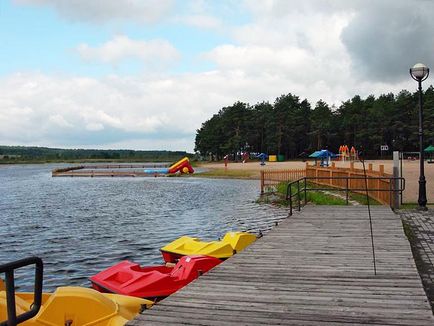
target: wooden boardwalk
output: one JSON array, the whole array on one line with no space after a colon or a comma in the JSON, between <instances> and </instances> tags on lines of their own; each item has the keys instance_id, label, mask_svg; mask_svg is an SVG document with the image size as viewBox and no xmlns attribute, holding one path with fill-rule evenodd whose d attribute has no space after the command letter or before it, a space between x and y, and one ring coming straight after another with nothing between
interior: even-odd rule
<instances>
[{"instance_id":1,"label":"wooden boardwalk","mask_svg":"<svg viewBox=\"0 0 434 326\"><path fill-rule=\"evenodd\" d=\"M284 221L248 248L220 265L183 289L137 317L128 325L168 325L172 324L211 325L261 325L265 324L310 325L434 325L434 319L413 260L409 244L403 232L399 216L385 206L374 206L372 210L377 260L377 276L373 275L371 244L366 206L309 206Z\"/></svg>"}]
</instances>

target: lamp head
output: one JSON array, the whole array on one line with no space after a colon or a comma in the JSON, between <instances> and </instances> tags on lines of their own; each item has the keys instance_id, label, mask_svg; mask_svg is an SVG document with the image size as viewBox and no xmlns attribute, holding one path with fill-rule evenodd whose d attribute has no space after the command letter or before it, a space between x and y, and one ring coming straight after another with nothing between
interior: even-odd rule
<instances>
[{"instance_id":1,"label":"lamp head","mask_svg":"<svg viewBox=\"0 0 434 326\"><path fill-rule=\"evenodd\" d=\"M428 77L429 73L429 68L423 64L421 63L417 63L411 68L410 69L410 74L413 79L417 81L422 81L426 79Z\"/></svg>"}]
</instances>

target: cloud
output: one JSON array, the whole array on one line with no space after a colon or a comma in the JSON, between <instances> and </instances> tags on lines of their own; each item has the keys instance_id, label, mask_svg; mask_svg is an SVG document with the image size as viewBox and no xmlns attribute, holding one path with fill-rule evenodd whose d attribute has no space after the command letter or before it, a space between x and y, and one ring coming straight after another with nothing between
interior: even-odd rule
<instances>
[{"instance_id":1,"label":"cloud","mask_svg":"<svg viewBox=\"0 0 434 326\"><path fill-rule=\"evenodd\" d=\"M15 0L16 3L25 5L44 6L53 8L60 16L72 21L80 21L90 23L105 23L113 21L133 21L139 23L154 23L164 18L173 8L174 0L108 0L100 1L78 0L71 1L69 0Z\"/></svg>"},{"instance_id":2,"label":"cloud","mask_svg":"<svg viewBox=\"0 0 434 326\"><path fill-rule=\"evenodd\" d=\"M432 66L434 62L434 21L431 16L434 11L434 2L418 0L414 1L393 1L393 5L384 1L379 1L373 6L367 5L360 8L354 18L343 31L342 40L351 55L355 71L362 74L364 78L387 81L391 81L401 78L408 78L408 69L418 62L423 62Z\"/></svg>"},{"instance_id":3,"label":"cloud","mask_svg":"<svg viewBox=\"0 0 434 326\"><path fill-rule=\"evenodd\" d=\"M321 62L333 61L333 55L340 57L347 55L344 65L350 64L352 78L393 83L408 78L408 69L418 62L423 62L429 66L434 66L434 21L431 14L434 10L434 1L426 0L399 0L393 1L355 0L351 1L339 0L294 1L276 0L269 0L258 3L253 0L244 0L244 6L254 17L253 22L237 30L235 36L243 44L267 45L272 48L290 43L298 47L310 49ZM323 57L323 54L333 47L337 50Z\"/></svg>"},{"instance_id":4,"label":"cloud","mask_svg":"<svg viewBox=\"0 0 434 326\"><path fill-rule=\"evenodd\" d=\"M300 82L299 78L284 71L278 74L259 70L254 74L238 69L221 69L213 71L169 76L147 76L125 77L114 75L98 79L94 78L56 76L37 73L24 73L11 75L0 79L0 138L6 144L37 145L65 147L83 147L148 149L193 150L195 133L204 121L208 119L222 107L230 105L239 100L253 104L265 100L273 101L277 96L290 92L303 98L307 97L312 104L321 98L330 103L338 103L357 94L368 96L374 89L378 94L382 92L398 91L413 84L413 81L392 85L384 83L360 82L342 77L341 83L329 83L325 80L318 80L311 83ZM311 71L300 69L307 74Z\"/></svg>"},{"instance_id":5,"label":"cloud","mask_svg":"<svg viewBox=\"0 0 434 326\"><path fill-rule=\"evenodd\" d=\"M48 121L54 125L65 128L70 128L74 126L66 120L62 115L58 114L52 114L54 115L50 115L49 114Z\"/></svg>"},{"instance_id":6,"label":"cloud","mask_svg":"<svg viewBox=\"0 0 434 326\"><path fill-rule=\"evenodd\" d=\"M408 2L416 8L412 11L404 0L393 1L393 6L385 1L335 1L327 0L307 1L265 0L242 2L243 9L252 20L233 26L223 26L231 38L200 55L193 54L190 58L192 62L201 59L208 60L213 68L207 71L182 73L158 72L131 76L111 75L97 78L50 75L45 73L18 73L0 78L0 138L7 143L34 144L61 146L120 148L193 150L195 131L218 110L239 100L253 104L266 100L273 102L276 97L290 92L308 100L313 104L320 99L335 105L356 95L366 96L399 91L403 89L415 90L416 84L408 75L408 68L420 60L433 69L434 43L431 22L427 19L433 4L419 0ZM135 40L126 36L118 36L98 46L82 44L76 50L84 60L119 65L128 60L138 60L150 68L161 62L166 65L175 62L180 55L169 42L161 40ZM184 23L210 28L225 20L207 9L206 2L198 1L194 11L178 19L184 19Z\"/></svg>"},{"instance_id":7,"label":"cloud","mask_svg":"<svg viewBox=\"0 0 434 326\"><path fill-rule=\"evenodd\" d=\"M79 45L76 50L83 60L91 62L98 62L116 64L131 59L137 59L149 67L161 67L173 63L179 59L180 55L174 46L167 41L158 39L147 41L133 40L126 36L122 35L119 35L101 45L96 47L92 47L84 43Z\"/></svg>"}]
</instances>

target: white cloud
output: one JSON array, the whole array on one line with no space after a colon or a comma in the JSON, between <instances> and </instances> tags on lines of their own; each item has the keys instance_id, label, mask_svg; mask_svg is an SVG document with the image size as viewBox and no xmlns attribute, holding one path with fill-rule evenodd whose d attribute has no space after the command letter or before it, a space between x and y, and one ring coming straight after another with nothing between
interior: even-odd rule
<instances>
[{"instance_id":1,"label":"white cloud","mask_svg":"<svg viewBox=\"0 0 434 326\"><path fill-rule=\"evenodd\" d=\"M34 5L52 7L60 16L73 21L82 21L92 23L104 23L112 21L132 21L140 23L154 23L164 18L173 9L174 0L108 0L100 1L78 0L71 1L69 0L15 0L17 4Z\"/></svg>"},{"instance_id":2,"label":"white cloud","mask_svg":"<svg viewBox=\"0 0 434 326\"><path fill-rule=\"evenodd\" d=\"M102 123L98 123L92 122L87 124L86 123L85 129L89 131L99 131L104 130L104 125Z\"/></svg>"},{"instance_id":3,"label":"white cloud","mask_svg":"<svg viewBox=\"0 0 434 326\"><path fill-rule=\"evenodd\" d=\"M9 144L30 144L51 146L119 148L123 146L138 149L154 149L193 150L195 132L201 124L224 106L230 105L239 100L253 104L265 100L273 101L277 96L290 92L303 98L307 97L313 105L320 97L329 103L338 103L357 94L364 96L375 93L396 91L414 86L412 81L393 85L381 83L361 82L347 78L344 83L328 83L323 80L310 83L302 83L288 73L274 74L266 72L253 74L237 69L223 69L209 72L174 76L130 77L112 76L101 79L62 77L39 74L16 74L0 80L0 133L0 139Z\"/></svg>"},{"instance_id":4,"label":"white cloud","mask_svg":"<svg viewBox=\"0 0 434 326\"><path fill-rule=\"evenodd\" d=\"M151 67L167 65L179 60L180 55L173 45L172 45L167 41L158 39L149 41L133 40L126 36L122 35L119 35L101 45L96 47L92 47L87 44L81 44L77 47L77 51L81 58L87 61L97 61L114 64L130 59L137 59Z\"/></svg>"},{"instance_id":5,"label":"white cloud","mask_svg":"<svg viewBox=\"0 0 434 326\"><path fill-rule=\"evenodd\" d=\"M70 128L74 126L66 120L62 115L58 114L53 114L48 117L48 121L59 127Z\"/></svg>"},{"instance_id":6,"label":"white cloud","mask_svg":"<svg viewBox=\"0 0 434 326\"><path fill-rule=\"evenodd\" d=\"M401 60L387 60L391 53L398 53L403 45L395 37L378 42L372 37L371 28L380 30L379 24L383 20L374 19L374 28L369 23L369 15L376 15L376 1L345 1L332 1L328 0L308 1L265 0L244 2L244 8L254 18L246 24L230 28L225 25L225 31L231 31L232 40L216 46L200 56L214 64L214 70L195 73L175 74L150 74L134 76L113 75L99 78L58 76L27 73L11 75L0 80L0 138L9 143L34 144L65 146L122 147L156 149L193 149L195 130L221 108L239 100L253 104L263 101L272 101L281 94L292 93L308 100L313 104L320 99L337 105L357 94L364 96L399 91L403 89L415 90L416 86L409 76L380 80L358 73L355 62L371 69L380 66L390 71L389 63L393 61L395 70L401 70L407 75L409 65ZM129 58L138 59L149 67L161 62L168 64L177 60L179 54L170 44L160 40L142 41L131 39L127 36L117 36L100 46L80 45L77 50L83 59L113 64L118 64ZM209 28L219 28L220 21L205 10L204 1L197 1L190 15L178 18L186 23ZM396 1L392 16L397 25L405 26L406 19L397 18L409 13L402 1ZM388 54L372 66L372 61L379 52ZM405 51L408 60L419 61L418 52L410 55ZM383 2L379 15L387 20ZM433 67L432 54L424 64ZM392 33L392 21L385 24ZM422 15L422 21L426 25L426 15Z\"/></svg>"}]
</instances>

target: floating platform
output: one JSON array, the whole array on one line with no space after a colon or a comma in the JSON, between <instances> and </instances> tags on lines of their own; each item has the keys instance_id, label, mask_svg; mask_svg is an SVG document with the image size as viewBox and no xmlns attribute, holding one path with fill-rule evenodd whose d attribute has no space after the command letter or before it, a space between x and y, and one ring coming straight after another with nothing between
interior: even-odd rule
<instances>
[{"instance_id":1,"label":"floating platform","mask_svg":"<svg viewBox=\"0 0 434 326\"><path fill-rule=\"evenodd\" d=\"M60 168L52 170L52 177L140 177L161 176L164 174L158 173L151 174L145 172L144 173L145 169L160 169L169 167L169 164L103 164L99 165L85 165L73 166L65 168Z\"/></svg>"},{"instance_id":2,"label":"floating platform","mask_svg":"<svg viewBox=\"0 0 434 326\"><path fill-rule=\"evenodd\" d=\"M180 174L191 174L195 172L191 165L188 157L185 157L172 165L159 163L160 164L109 164L87 165L80 165L63 168L59 168L52 170L52 177L149 177L153 177Z\"/></svg>"}]
</instances>

